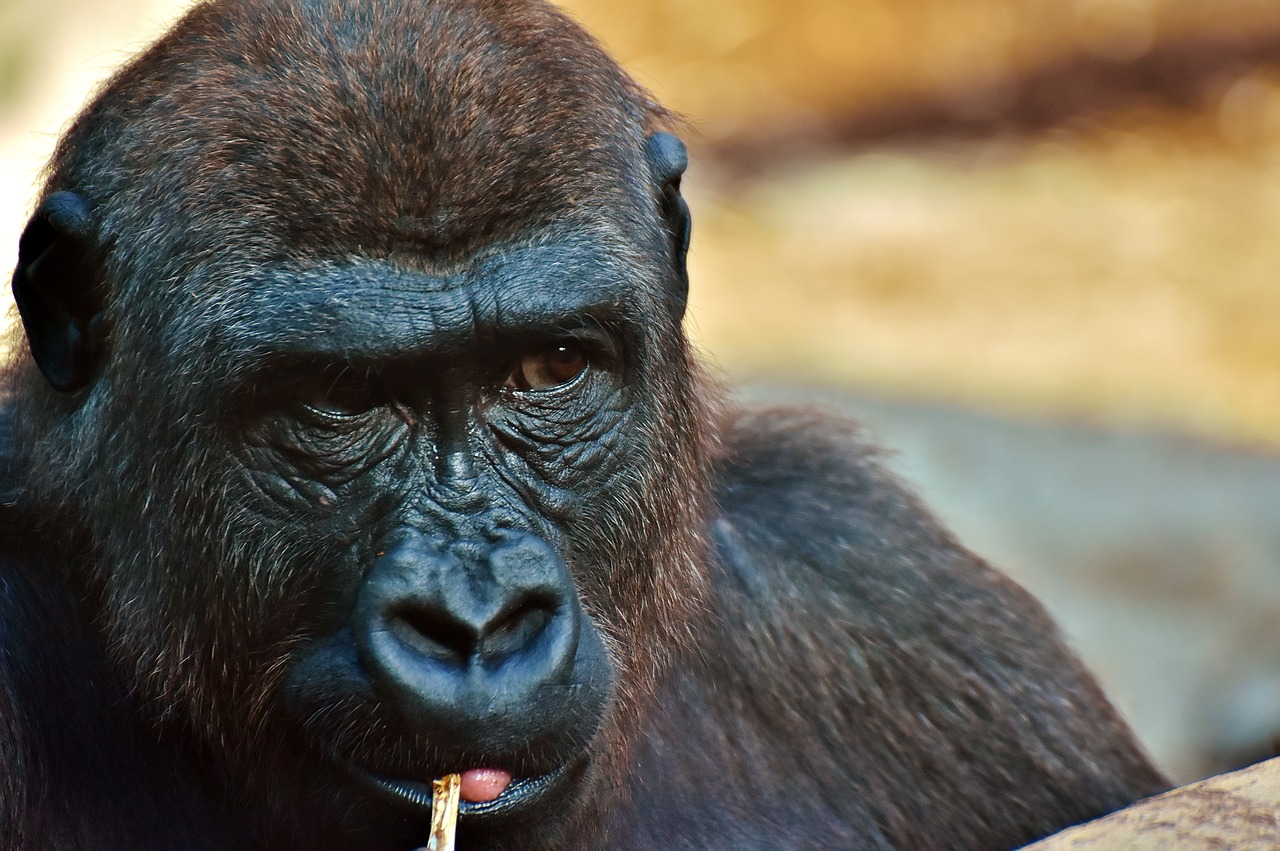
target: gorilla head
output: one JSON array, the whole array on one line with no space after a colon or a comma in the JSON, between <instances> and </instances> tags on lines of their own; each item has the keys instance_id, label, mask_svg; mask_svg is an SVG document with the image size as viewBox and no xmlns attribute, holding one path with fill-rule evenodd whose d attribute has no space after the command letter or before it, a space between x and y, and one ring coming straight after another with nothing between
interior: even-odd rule
<instances>
[{"instance_id":1,"label":"gorilla head","mask_svg":"<svg viewBox=\"0 0 1280 851\"><path fill-rule=\"evenodd\" d=\"M607 779L634 713L699 597L705 418L682 330L688 219L678 188L685 157L664 113L576 26L542 3L351 1L318 3L222 2L202 7L115 78L69 132L54 161L45 198L23 237L14 286L34 361L15 376L23 413L16 438L32 503L55 508L45 523L77 532L71 581L86 590L113 660L163 733L191 747L216 782L283 834L385 823L389 805L410 825L429 811L432 778L475 770L512 778L495 800L463 802L466 831L575 810L555 805L618 784Z\"/></svg>"}]
</instances>

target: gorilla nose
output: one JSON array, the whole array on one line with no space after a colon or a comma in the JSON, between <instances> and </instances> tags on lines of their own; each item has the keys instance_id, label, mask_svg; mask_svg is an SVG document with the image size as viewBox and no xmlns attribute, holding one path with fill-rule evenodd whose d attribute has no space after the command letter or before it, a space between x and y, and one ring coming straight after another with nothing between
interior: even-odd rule
<instances>
[{"instance_id":1,"label":"gorilla nose","mask_svg":"<svg viewBox=\"0 0 1280 851\"><path fill-rule=\"evenodd\" d=\"M469 593L411 595L391 602L386 612L386 627L405 645L423 656L462 668L475 664L492 667L534 645L560 607L554 593L543 587L522 588L499 587L496 594L483 597Z\"/></svg>"},{"instance_id":2,"label":"gorilla nose","mask_svg":"<svg viewBox=\"0 0 1280 851\"><path fill-rule=\"evenodd\" d=\"M492 720L511 731L534 723L542 713L529 711L530 701L545 701L572 682L582 616L566 564L547 542L528 534L514 533L493 544L458 543L446 550L432 546L420 532L402 529L388 545L360 591L353 627L361 664L382 699L397 706L412 724L472 740L479 720Z\"/></svg>"}]
</instances>

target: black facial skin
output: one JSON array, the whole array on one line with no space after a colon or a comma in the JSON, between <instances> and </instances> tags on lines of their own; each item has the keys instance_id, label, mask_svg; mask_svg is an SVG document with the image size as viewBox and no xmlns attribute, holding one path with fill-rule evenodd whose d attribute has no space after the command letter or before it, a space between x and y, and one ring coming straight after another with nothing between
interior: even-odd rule
<instances>
[{"instance_id":1,"label":"black facial skin","mask_svg":"<svg viewBox=\"0 0 1280 851\"><path fill-rule=\"evenodd\" d=\"M647 329L637 326L633 280L675 270L631 270L604 245L571 233L560 239L540 235L535 244L493 248L433 275L383 262L261 269L237 282L236 308L216 329L217 362L236 365L210 389L231 413L221 425L234 452L233 502L271 526L329 545L302 557L313 565L299 594L325 603L307 615L308 638L295 646L282 681L284 700L299 735L345 792L386 808L420 830L430 809L430 780L470 768L499 768L516 780L498 801L462 806L462 833L476 843L491 833L509 843L509 831L559 821L593 767L589 751L617 694L616 674L599 627L578 596L578 586L608 585L617 566L573 532L592 525L591 508L628 500L626 472L644 465L643 419L654 416L636 392L647 366ZM575 286L554 286L547 269Z\"/></svg>"},{"instance_id":2,"label":"black facial skin","mask_svg":"<svg viewBox=\"0 0 1280 851\"><path fill-rule=\"evenodd\" d=\"M262 362L232 394L250 398L242 428L245 490L263 518L314 517L319 535L338 517L351 523L351 542L332 569L333 586L322 593L337 614L324 636L297 653L286 684L293 709L318 747L357 776L414 782L427 789L432 778L471 767L500 768L531 781L559 772L582 758L612 697L613 671L597 628L579 604L566 552L566 529L582 522L583 506L613 499L636 409L627 397L627 353L641 342L618 331L625 290L598 272L600 253L560 245L494 254L455 275L426 276L379 265L301 274L266 272L289 293L277 316L245 300L249 328L233 329L238 363ZM546 298L540 270L550 267L593 284ZM299 335L274 326L282 315L324 316L324 327ZM386 756L367 757L370 728L384 731ZM611 565L574 562L576 572L607 574ZM324 711L337 694L350 705L335 719ZM559 377L543 363L558 357L573 368ZM357 717L360 744L344 741ZM288 339L287 352L271 343Z\"/></svg>"},{"instance_id":3,"label":"black facial skin","mask_svg":"<svg viewBox=\"0 0 1280 851\"><path fill-rule=\"evenodd\" d=\"M808 412L738 410L703 377L685 334L691 216L679 189L689 159L670 116L573 23L538 0L212 0L112 79L61 140L21 244L12 282L26 340L0 374L0 849L408 850L426 843L434 778L486 768L514 778L496 800L463 802L459 851L577 849L1011 848L1164 788L1164 781L1035 601L958 544L880 464L852 425Z\"/></svg>"}]
</instances>

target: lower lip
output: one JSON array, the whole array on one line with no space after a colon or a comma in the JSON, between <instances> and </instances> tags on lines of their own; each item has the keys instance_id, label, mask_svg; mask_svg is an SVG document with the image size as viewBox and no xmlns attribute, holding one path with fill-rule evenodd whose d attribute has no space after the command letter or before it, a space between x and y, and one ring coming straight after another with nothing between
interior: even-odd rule
<instances>
[{"instance_id":1,"label":"lower lip","mask_svg":"<svg viewBox=\"0 0 1280 851\"><path fill-rule=\"evenodd\" d=\"M476 818L499 817L533 805L564 773L565 769L561 768L547 774L536 777L513 779L506 789L494 800L483 802L459 801L459 817ZM432 806L432 789L430 784L411 781L392 780L376 776L352 766L352 771L359 777L399 801L430 813Z\"/></svg>"}]
</instances>

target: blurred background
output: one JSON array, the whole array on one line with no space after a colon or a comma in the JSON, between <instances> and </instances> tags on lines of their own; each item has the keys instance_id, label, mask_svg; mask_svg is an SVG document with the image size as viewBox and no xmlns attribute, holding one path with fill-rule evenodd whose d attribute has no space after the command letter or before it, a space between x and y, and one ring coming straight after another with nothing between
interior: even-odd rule
<instances>
[{"instance_id":1,"label":"blurred background","mask_svg":"<svg viewBox=\"0 0 1280 851\"><path fill-rule=\"evenodd\" d=\"M694 214L690 326L711 360L751 399L819 404L858 417L960 537L1042 597L1163 766L1185 781L1275 753L1280 723L1280 133L1280 3L1270 0L586 0L563 2L658 97L688 117L693 165L685 186ZM11 270L19 233L56 135L105 75L152 39L188 4L171 0L0 0L0 268Z\"/></svg>"}]
</instances>

